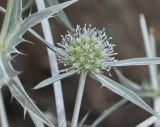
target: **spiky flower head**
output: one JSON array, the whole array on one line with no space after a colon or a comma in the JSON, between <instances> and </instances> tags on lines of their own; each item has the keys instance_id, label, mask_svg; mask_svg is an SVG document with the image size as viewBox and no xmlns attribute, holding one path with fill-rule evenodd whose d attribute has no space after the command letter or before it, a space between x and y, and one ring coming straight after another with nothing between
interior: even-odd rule
<instances>
[{"instance_id":1,"label":"spiky flower head","mask_svg":"<svg viewBox=\"0 0 160 127\"><path fill-rule=\"evenodd\" d=\"M83 28L81 28L78 24L77 27L72 31L74 32L69 32L64 36L62 36L62 43L59 43L60 48L59 49L58 57L60 61L60 62L64 63L65 66L69 66L73 69L79 71L87 70L93 73L99 73L103 70L107 70L108 71L110 70L110 66L107 66L107 62L115 61L115 59L114 55L118 53L115 53L113 47L115 46L114 44L110 44L109 41L112 38L108 38L105 32L105 29L101 30L99 30L95 28L91 28L91 25L88 26L88 28L85 24Z\"/></svg>"}]
</instances>

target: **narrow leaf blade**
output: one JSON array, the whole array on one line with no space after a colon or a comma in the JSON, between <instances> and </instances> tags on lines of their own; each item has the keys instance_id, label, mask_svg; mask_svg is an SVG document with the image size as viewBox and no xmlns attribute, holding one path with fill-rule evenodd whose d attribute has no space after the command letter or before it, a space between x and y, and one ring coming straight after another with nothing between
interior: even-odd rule
<instances>
[{"instance_id":1,"label":"narrow leaf blade","mask_svg":"<svg viewBox=\"0 0 160 127\"><path fill-rule=\"evenodd\" d=\"M40 118L38 119L44 122L44 123L51 127L55 127L54 126L43 114L38 108L27 94L23 88L23 87L18 78L19 77L14 77L14 81L9 84L8 85L9 89L11 92L13 97L17 98L16 99L23 107L25 109L30 113L37 116L37 118Z\"/></svg>"},{"instance_id":2,"label":"narrow leaf blade","mask_svg":"<svg viewBox=\"0 0 160 127\"><path fill-rule=\"evenodd\" d=\"M117 67L130 66L145 65L149 65L160 64L160 57L150 58L145 57L143 58L134 58L130 59L122 60L111 62L107 62L106 65L113 67Z\"/></svg>"},{"instance_id":3,"label":"narrow leaf blade","mask_svg":"<svg viewBox=\"0 0 160 127\"><path fill-rule=\"evenodd\" d=\"M100 79L99 80L102 84L102 85L106 87L117 94L123 97L137 105L148 112L158 117L160 116L155 112L154 111L149 105L145 102L137 95L133 92L127 88L112 80L107 77L106 77L102 75L96 75L96 78Z\"/></svg>"},{"instance_id":4,"label":"narrow leaf blade","mask_svg":"<svg viewBox=\"0 0 160 127\"><path fill-rule=\"evenodd\" d=\"M70 76L74 75L76 72L77 71L69 71L71 72L67 72L63 74L52 77L45 80L44 80L34 87L34 89L39 89L46 86L50 85L50 84L62 79L63 79Z\"/></svg>"}]
</instances>

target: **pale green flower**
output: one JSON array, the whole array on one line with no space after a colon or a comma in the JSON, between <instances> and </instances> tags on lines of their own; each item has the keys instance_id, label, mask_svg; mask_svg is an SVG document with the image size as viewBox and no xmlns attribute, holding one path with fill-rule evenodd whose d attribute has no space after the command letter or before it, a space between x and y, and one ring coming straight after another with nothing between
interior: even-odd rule
<instances>
[{"instance_id":1,"label":"pale green flower","mask_svg":"<svg viewBox=\"0 0 160 127\"><path fill-rule=\"evenodd\" d=\"M138 58L122 60L119 61L115 59L115 55L118 54L114 52L113 47L116 46L108 41L112 38L108 38L104 30L99 30L95 28L91 28L90 24L88 28L85 24L83 28L81 28L78 24L77 26L72 32L68 32L65 36L62 36L62 42L58 44L60 46L56 47L53 47L47 43L47 42L42 39L46 45L56 53L60 63L63 63L66 68L62 70L60 70L61 74L47 79L41 82L36 86L35 85L34 89L38 89L46 86L61 79L71 76L75 74L80 74L79 85L76 100L74 112L72 118L71 127L76 127L77 125L80 108L83 93L86 79L87 74L88 75L102 84L102 86L106 87L117 94L123 97L137 105L145 110L158 117L160 116L152 110L149 105L144 102L138 95L130 90L126 87L116 82L109 78L104 75L105 71L109 72L111 67L129 66L136 65L145 65L160 64L160 58L157 57L153 58Z\"/></svg>"},{"instance_id":2,"label":"pale green flower","mask_svg":"<svg viewBox=\"0 0 160 127\"><path fill-rule=\"evenodd\" d=\"M74 70L78 71L79 72L85 70L87 70L93 73L99 73L104 70L110 71L110 66L107 65L107 62L115 61L115 59L114 55L118 54L117 53L114 53L114 49L112 48L116 45L113 44L110 44L109 41L112 38L108 38L105 32L105 29L101 30L97 30L96 28L91 28L91 24L87 29L86 24L82 29L78 24L74 32L69 32L64 36L62 36L62 43L59 43L60 48L58 48L59 53L57 54L60 62L64 63L65 65L70 67Z\"/></svg>"}]
</instances>

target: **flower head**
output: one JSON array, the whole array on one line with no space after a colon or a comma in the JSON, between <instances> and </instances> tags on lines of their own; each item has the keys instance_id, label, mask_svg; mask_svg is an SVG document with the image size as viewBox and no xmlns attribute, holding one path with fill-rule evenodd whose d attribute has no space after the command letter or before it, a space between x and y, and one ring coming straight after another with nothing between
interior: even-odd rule
<instances>
[{"instance_id":1,"label":"flower head","mask_svg":"<svg viewBox=\"0 0 160 127\"><path fill-rule=\"evenodd\" d=\"M72 69L80 71L85 70L87 70L93 73L98 73L102 71L100 70L105 70L109 71L110 70L110 66L107 66L106 62L116 61L114 55L118 53L114 53L114 51L113 47L115 46L114 44L110 44L109 41L112 38L108 38L105 32L105 29L101 30L99 30L95 28L91 28L91 25L87 28L86 24L82 29L78 24L76 28L73 32L69 32L64 36L62 36L62 43L59 43L59 47L60 45L58 56L59 56L59 60L67 66L71 66Z\"/></svg>"}]
</instances>

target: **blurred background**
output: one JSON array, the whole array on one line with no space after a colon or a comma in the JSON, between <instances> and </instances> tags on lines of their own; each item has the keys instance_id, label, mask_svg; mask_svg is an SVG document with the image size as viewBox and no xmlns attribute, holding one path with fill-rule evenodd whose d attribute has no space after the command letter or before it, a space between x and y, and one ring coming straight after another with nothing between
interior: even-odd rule
<instances>
[{"instance_id":1,"label":"blurred background","mask_svg":"<svg viewBox=\"0 0 160 127\"><path fill-rule=\"evenodd\" d=\"M153 27L155 31L156 43L158 48L160 45L160 13L159 9L160 5L160 0L91 0L79 0L78 2L65 9L65 11L74 28L78 24L82 26L86 23L87 24L92 24L93 27L97 27L99 29L106 28L107 35L113 37L112 42L116 45L115 50L118 54L116 58L120 60L123 59L139 57L144 57L145 54L142 36L139 23L139 15L144 14L146 18L148 27L149 28ZM25 34L25 38L35 43L33 44L24 43L18 46L19 50L27 55L22 56L22 55L15 58L15 62L13 63L16 69L23 72L20 76L22 82L26 91L36 103L41 110L51 117L56 117L56 113L53 89L51 86L35 91L31 89L38 83L43 80L51 76L47 52L46 48L37 40L31 35L29 33ZM80 119L90 110L90 114L85 124L91 124L104 110L108 108L122 98L105 88L102 89L98 83L88 77L87 79L80 115ZM133 104L128 102L127 104L113 113L100 124L99 127L132 127L150 116L147 112L141 109ZM9 121L11 127L32 127L34 126L28 115L27 115L25 120L23 120L23 109L16 101L11 99L11 96L7 88L3 88L3 93L7 112ZM62 80L66 113L67 119L69 122L71 120L78 83L78 76L73 76L73 77ZM126 67L120 68L124 75L130 79L140 84L141 84L145 81L149 81L148 66L140 66L138 67ZM60 35L65 35L67 29L53 19L51 19L50 22L55 43L61 41ZM37 25L34 29L43 36L41 26ZM6 8L6 4L7 0L0 0L0 5ZM110 78L118 81L116 76L113 70L111 72L112 76ZM28 15L31 9L31 7L24 12L24 17ZM4 18L3 14L0 14L0 24L1 26ZM32 12L36 11L35 3L33 3L32 8ZM145 100L152 106L152 101L148 99ZM23 0L24 6L27 0ZM66 0L60 0L60 2L64 2ZM157 47L158 54L160 53Z\"/></svg>"}]
</instances>

